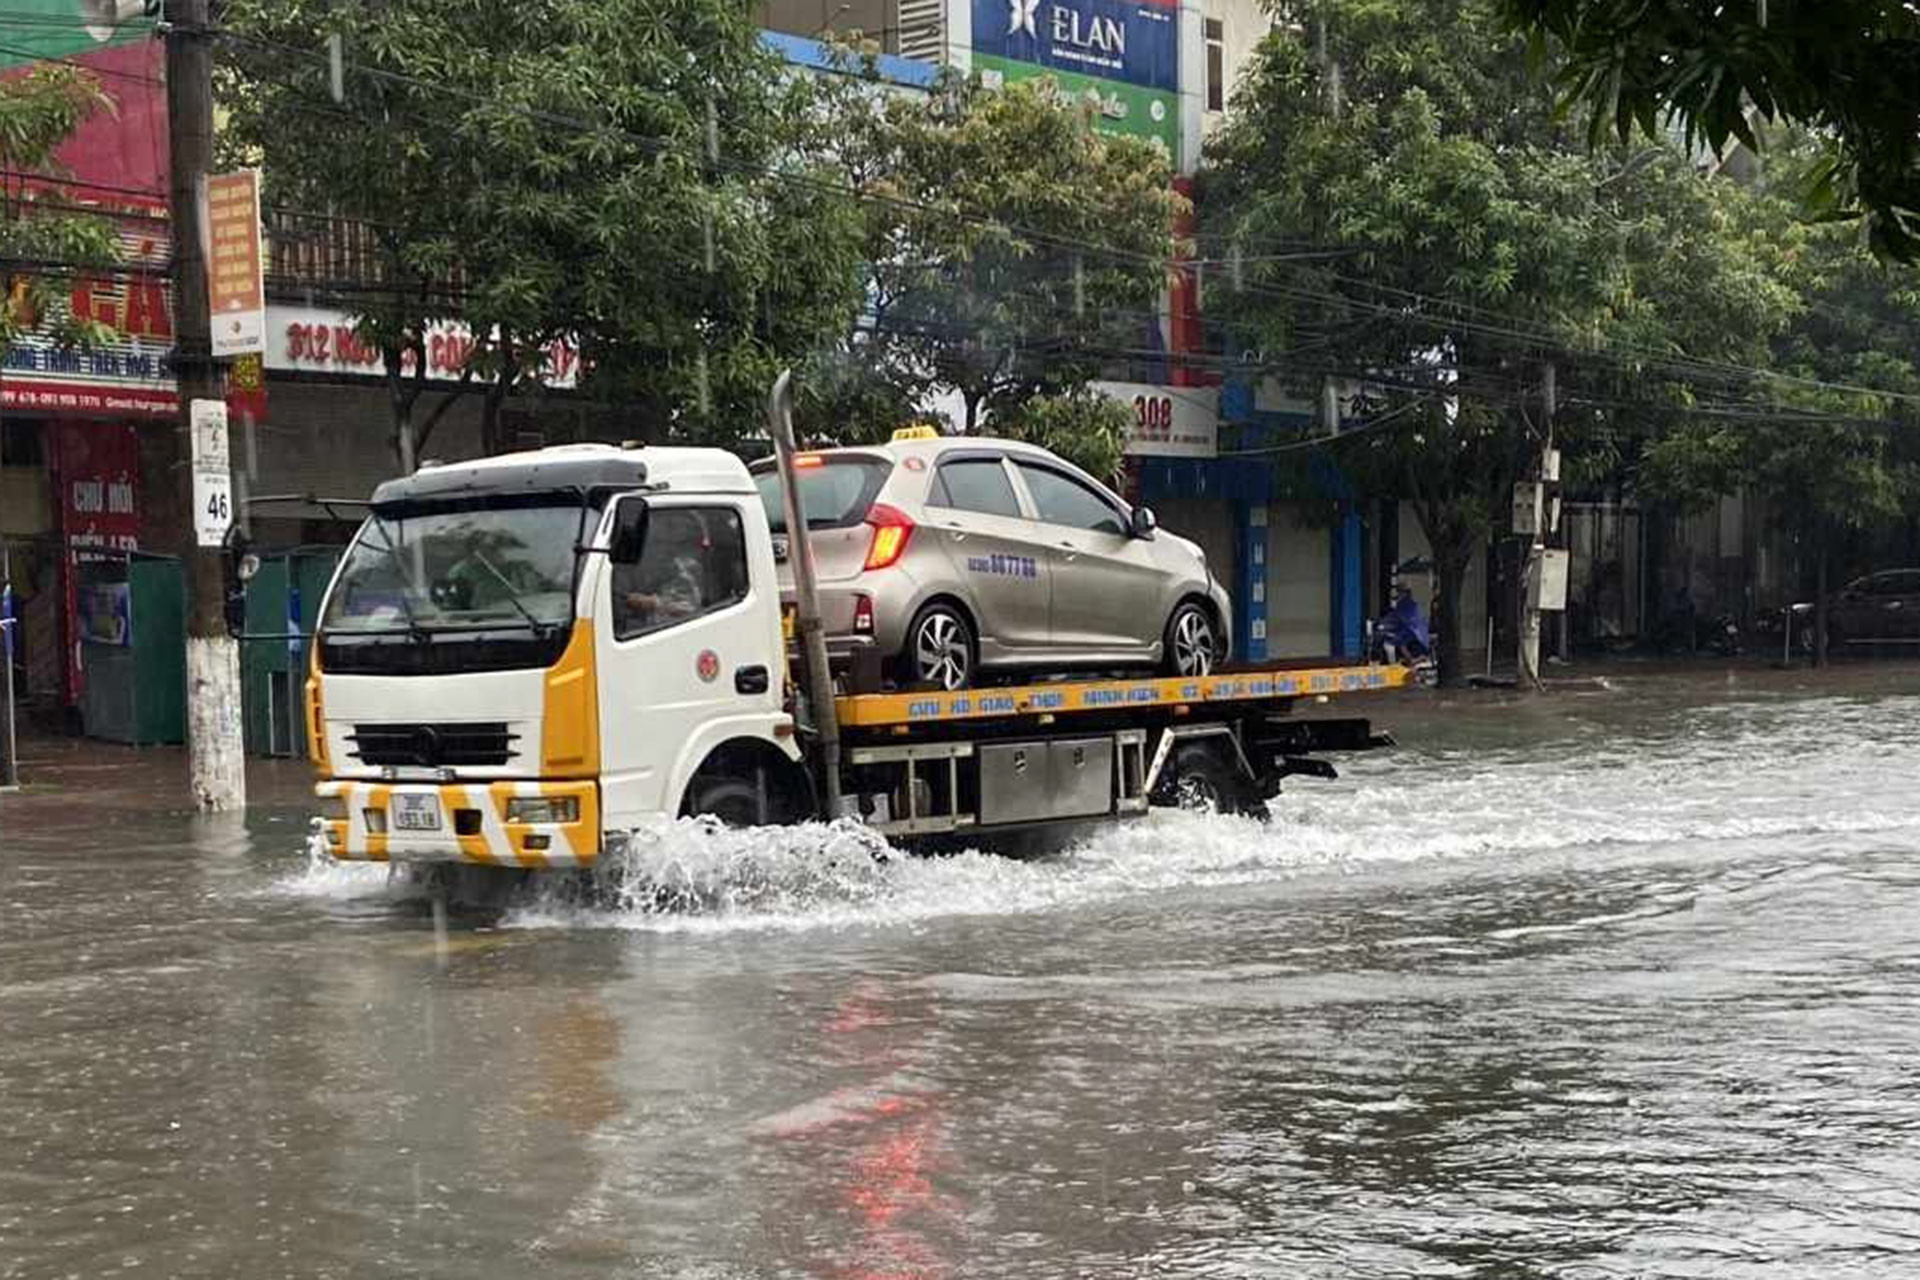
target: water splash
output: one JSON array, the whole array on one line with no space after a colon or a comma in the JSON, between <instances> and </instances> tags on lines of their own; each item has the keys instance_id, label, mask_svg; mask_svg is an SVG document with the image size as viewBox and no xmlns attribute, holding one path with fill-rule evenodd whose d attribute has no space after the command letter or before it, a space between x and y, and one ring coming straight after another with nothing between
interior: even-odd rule
<instances>
[{"instance_id":1,"label":"water splash","mask_svg":"<svg viewBox=\"0 0 1920 1280\"><path fill-rule=\"evenodd\" d=\"M1274 802L1271 821L1170 811L1096 829L1054 856L1022 861L976 850L929 858L907 854L855 822L735 830L707 820L679 821L635 832L625 852L605 858L590 883L559 877L538 880L505 922L523 928L605 928L681 933L913 926L934 919L1071 910L1176 890L1278 883L1304 875L1369 873L1404 863L1549 857L1578 852L1653 850L1920 830L1920 790L1887 786L1888 778L1920 774L1920 699L1884 700L1875 705L1823 698L1787 705L1698 708L1632 730L1578 733L1562 742L1484 746L1470 751L1444 744L1354 760L1338 783L1302 783ZM351 898L391 892L383 867L334 863L311 845L306 869L281 884L288 893Z\"/></svg>"}]
</instances>

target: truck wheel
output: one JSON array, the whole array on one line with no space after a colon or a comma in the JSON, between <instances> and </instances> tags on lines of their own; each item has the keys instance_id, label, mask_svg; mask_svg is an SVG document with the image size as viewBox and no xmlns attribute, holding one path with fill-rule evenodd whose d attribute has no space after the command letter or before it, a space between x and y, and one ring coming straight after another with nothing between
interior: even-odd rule
<instances>
[{"instance_id":1,"label":"truck wheel","mask_svg":"<svg viewBox=\"0 0 1920 1280\"><path fill-rule=\"evenodd\" d=\"M759 791L750 779L713 776L697 778L689 788L683 807L683 816L711 815L727 827L744 828L762 824L761 799Z\"/></svg>"},{"instance_id":2,"label":"truck wheel","mask_svg":"<svg viewBox=\"0 0 1920 1280\"><path fill-rule=\"evenodd\" d=\"M1215 742L1191 742L1176 748L1158 785L1155 797L1156 803L1199 812L1251 813L1256 807L1251 788Z\"/></svg>"},{"instance_id":3,"label":"truck wheel","mask_svg":"<svg viewBox=\"0 0 1920 1280\"><path fill-rule=\"evenodd\" d=\"M909 685L923 685L950 691L966 688L973 679L976 649L975 637L968 619L957 608L937 601L922 608L908 629L906 646L901 656L902 675Z\"/></svg>"},{"instance_id":4,"label":"truck wheel","mask_svg":"<svg viewBox=\"0 0 1920 1280\"><path fill-rule=\"evenodd\" d=\"M1205 607L1192 600L1185 600L1178 605L1167 622L1163 639L1163 666L1167 675L1183 677L1204 676L1210 674L1218 653L1218 640L1211 616Z\"/></svg>"}]
</instances>

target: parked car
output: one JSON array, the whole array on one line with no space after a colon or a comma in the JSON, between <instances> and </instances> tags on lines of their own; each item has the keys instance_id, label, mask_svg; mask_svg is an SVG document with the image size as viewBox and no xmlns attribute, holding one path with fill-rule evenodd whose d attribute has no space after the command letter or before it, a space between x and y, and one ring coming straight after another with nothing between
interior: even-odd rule
<instances>
[{"instance_id":1,"label":"parked car","mask_svg":"<svg viewBox=\"0 0 1920 1280\"><path fill-rule=\"evenodd\" d=\"M1878 572L1859 578L1828 598L1827 636L1830 653L1852 645L1920 644L1920 569L1897 569ZM1812 648L1815 607L1811 602L1793 604L1795 638L1804 651Z\"/></svg>"},{"instance_id":2,"label":"parked car","mask_svg":"<svg viewBox=\"0 0 1920 1280\"><path fill-rule=\"evenodd\" d=\"M849 665L863 648L881 657L884 676L900 686L966 687L984 674L1019 669L1160 668L1171 674L1205 674L1228 656L1231 603L1196 544L1158 528L1151 509L1128 504L1078 468L1043 449L1013 441L904 432L886 446L829 449L800 455L795 466L817 571L823 620L836 670ZM792 602L786 518L778 472L770 458L752 467L774 534L786 598Z\"/></svg>"}]
</instances>

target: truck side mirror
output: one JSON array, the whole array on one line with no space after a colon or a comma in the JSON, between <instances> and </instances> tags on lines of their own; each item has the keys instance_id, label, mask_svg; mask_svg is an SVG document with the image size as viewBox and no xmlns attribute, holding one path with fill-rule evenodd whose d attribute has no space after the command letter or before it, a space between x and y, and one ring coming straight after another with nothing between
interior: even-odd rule
<instances>
[{"instance_id":1,"label":"truck side mirror","mask_svg":"<svg viewBox=\"0 0 1920 1280\"><path fill-rule=\"evenodd\" d=\"M634 499L621 503L617 514L609 551L610 562L617 565L633 565L639 562L644 546L649 517L649 509L644 501Z\"/></svg>"},{"instance_id":2,"label":"truck side mirror","mask_svg":"<svg viewBox=\"0 0 1920 1280\"><path fill-rule=\"evenodd\" d=\"M1130 522L1132 536L1136 538L1148 539L1152 537L1157 527L1157 518L1151 508L1144 506L1137 506L1132 509Z\"/></svg>"}]
</instances>

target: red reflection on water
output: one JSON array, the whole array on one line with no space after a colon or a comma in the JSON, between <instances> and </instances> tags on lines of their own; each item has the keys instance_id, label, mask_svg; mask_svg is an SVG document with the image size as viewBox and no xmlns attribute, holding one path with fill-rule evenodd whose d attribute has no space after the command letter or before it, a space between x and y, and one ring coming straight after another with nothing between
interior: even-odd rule
<instances>
[{"instance_id":1,"label":"red reflection on water","mask_svg":"<svg viewBox=\"0 0 1920 1280\"><path fill-rule=\"evenodd\" d=\"M814 1271L833 1280L946 1280L955 1270L941 1243L956 1234L962 1206L937 1188L936 1174L946 1161L944 1094L918 1085L914 1068L932 1057L934 1049L926 1032L902 1035L883 984L867 979L851 989L822 1025L829 1056L861 1071L868 1083L837 1088L807 1109L806 1121L778 1130L782 1139L815 1148L806 1164L820 1176L820 1201L851 1227L851 1236L833 1258L816 1261Z\"/></svg>"}]
</instances>

